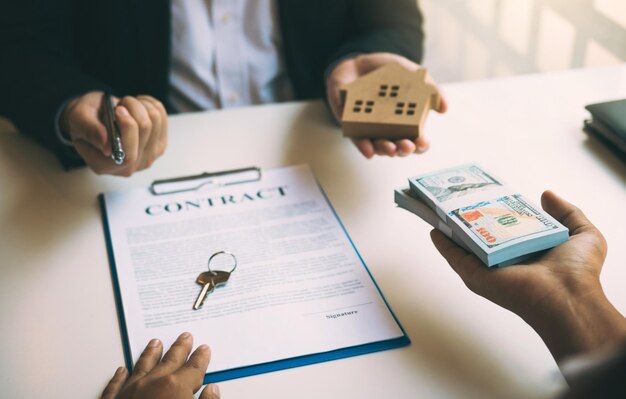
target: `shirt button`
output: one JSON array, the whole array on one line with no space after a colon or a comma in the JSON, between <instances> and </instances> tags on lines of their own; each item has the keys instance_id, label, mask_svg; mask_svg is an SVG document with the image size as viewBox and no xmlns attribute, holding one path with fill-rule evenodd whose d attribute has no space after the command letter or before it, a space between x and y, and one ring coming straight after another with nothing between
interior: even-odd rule
<instances>
[{"instance_id":1,"label":"shirt button","mask_svg":"<svg viewBox=\"0 0 626 399\"><path fill-rule=\"evenodd\" d=\"M221 18L221 20L223 24L228 24L226 23L230 22L231 18L229 14L224 14Z\"/></svg>"},{"instance_id":2,"label":"shirt button","mask_svg":"<svg viewBox=\"0 0 626 399\"><path fill-rule=\"evenodd\" d=\"M232 93L228 95L227 99L229 103L234 103L238 101L239 99L239 97L237 93Z\"/></svg>"}]
</instances>

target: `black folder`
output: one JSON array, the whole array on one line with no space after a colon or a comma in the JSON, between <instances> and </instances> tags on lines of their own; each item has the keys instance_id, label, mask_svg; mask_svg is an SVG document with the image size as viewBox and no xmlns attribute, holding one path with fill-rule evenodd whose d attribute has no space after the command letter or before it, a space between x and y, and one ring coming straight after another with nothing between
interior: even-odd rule
<instances>
[{"instance_id":1,"label":"black folder","mask_svg":"<svg viewBox=\"0 0 626 399\"><path fill-rule=\"evenodd\" d=\"M591 114L592 118L584 121L584 130L588 134L598 139L606 145L626 162L626 99L613 101L591 104L585 107Z\"/></svg>"}]
</instances>

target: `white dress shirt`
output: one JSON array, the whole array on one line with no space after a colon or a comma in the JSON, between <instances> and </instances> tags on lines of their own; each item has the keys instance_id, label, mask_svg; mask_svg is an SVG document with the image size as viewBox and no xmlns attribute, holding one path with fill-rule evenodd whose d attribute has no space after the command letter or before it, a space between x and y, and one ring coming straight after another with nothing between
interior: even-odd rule
<instances>
[{"instance_id":1,"label":"white dress shirt","mask_svg":"<svg viewBox=\"0 0 626 399\"><path fill-rule=\"evenodd\" d=\"M169 102L178 112L187 112L286 101L294 99L290 80L287 76L283 53L276 0L171 0L172 36ZM55 127L58 139L65 144L73 147L73 143L62 135L59 122L61 113L67 103L66 101L57 112Z\"/></svg>"},{"instance_id":2,"label":"white dress shirt","mask_svg":"<svg viewBox=\"0 0 626 399\"><path fill-rule=\"evenodd\" d=\"M285 68L276 1L272 0L171 0L172 28L172 44L169 101L176 110L183 112L233 107L256 104L293 100L291 85Z\"/></svg>"}]
</instances>

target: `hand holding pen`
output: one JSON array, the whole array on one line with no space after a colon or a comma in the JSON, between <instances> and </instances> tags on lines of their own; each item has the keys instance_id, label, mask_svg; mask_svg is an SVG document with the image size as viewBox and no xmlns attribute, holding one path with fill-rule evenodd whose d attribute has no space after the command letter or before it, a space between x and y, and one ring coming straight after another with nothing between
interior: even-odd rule
<instances>
[{"instance_id":1,"label":"hand holding pen","mask_svg":"<svg viewBox=\"0 0 626 399\"><path fill-rule=\"evenodd\" d=\"M150 167L155 160L163 154L167 145L167 114L163 105L151 96L124 97L120 99L101 92L93 91L71 100L61 114L60 125L62 134L71 140L79 154L90 168L97 174L107 174L123 176L130 176L135 172Z\"/></svg>"}]
</instances>

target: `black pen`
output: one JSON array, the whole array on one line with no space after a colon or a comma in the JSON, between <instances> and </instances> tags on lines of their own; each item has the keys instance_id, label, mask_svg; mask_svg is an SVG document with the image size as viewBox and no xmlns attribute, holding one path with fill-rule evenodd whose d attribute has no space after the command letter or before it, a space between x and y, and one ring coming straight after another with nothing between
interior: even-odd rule
<instances>
[{"instance_id":1,"label":"black pen","mask_svg":"<svg viewBox=\"0 0 626 399\"><path fill-rule=\"evenodd\" d=\"M108 136L111 146L111 157L117 165L121 165L124 163L125 155L122 145L119 127L115 118L115 113L111 93L106 92L103 97L105 116L105 123Z\"/></svg>"}]
</instances>

